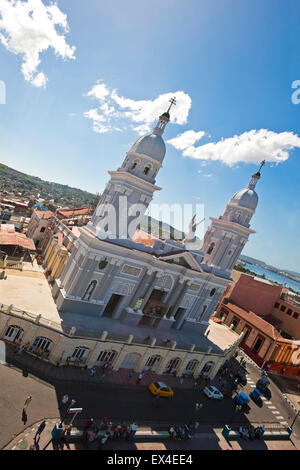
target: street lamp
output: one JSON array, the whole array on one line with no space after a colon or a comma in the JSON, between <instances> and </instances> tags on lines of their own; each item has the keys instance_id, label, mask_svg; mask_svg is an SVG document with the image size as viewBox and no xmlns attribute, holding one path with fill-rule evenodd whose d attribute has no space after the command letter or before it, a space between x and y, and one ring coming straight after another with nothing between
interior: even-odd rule
<instances>
[{"instance_id":1,"label":"street lamp","mask_svg":"<svg viewBox=\"0 0 300 470\"><path fill-rule=\"evenodd\" d=\"M62 424L64 421L68 413L70 408L76 403L76 400L72 399L70 404L69 405L63 418L61 419L60 426L62 426Z\"/></svg>"},{"instance_id":2,"label":"street lamp","mask_svg":"<svg viewBox=\"0 0 300 470\"><path fill-rule=\"evenodd\" d=\"M197 414L200 409L202 409L203 405L202 403L196 403L193 411L193 414L188 425L189 426L191 426L193 422L193 421Z\"/></svg>"}]
</instances>

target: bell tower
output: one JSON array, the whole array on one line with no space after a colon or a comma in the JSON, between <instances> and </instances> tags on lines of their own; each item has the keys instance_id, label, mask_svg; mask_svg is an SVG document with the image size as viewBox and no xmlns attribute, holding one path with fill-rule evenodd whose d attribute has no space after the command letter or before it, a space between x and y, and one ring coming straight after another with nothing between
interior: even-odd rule
<instances>
[{"instance_id":1,"label":"bell tower","mask_svg":"<svg viewBox=\"0 0 300 470\"><path fill-rule=\"evenodd\" d=\"M160 116L156 125L151 133L139 138L127 153L122 165L115 171L109 171L110 176L110 180L101 196L97 207L91 219L86 228L95 235L102 239L125 239L132 238L135 231L147 209L153 197L155 191L162 190L155 184L157 174L162 165L166 150L162 136L167 125L170 120L170 116L169 112L172 106L176 104L175 98L171 98L168 110Z\"/></svg>"},{"instance_id":2,"label":"bell tower","mask_svg":"<svg viewBox=\"0 0 300 470\"><path fill-rule=\"evenodd\" d=\"M223 215L218 218L210 218L212 222L205 235L201 250L204 254L203 263L210 267L212 271L216 273L221 272L229 276L251 234L256 232L250 228L250 221L255 212L258 202L258 197L255 191L255 187L261 176L260 171L265 162L263 161L258 172L253 175L246 189L238 191L231 199L227 205Z\"/></svg>"}]
</instances>

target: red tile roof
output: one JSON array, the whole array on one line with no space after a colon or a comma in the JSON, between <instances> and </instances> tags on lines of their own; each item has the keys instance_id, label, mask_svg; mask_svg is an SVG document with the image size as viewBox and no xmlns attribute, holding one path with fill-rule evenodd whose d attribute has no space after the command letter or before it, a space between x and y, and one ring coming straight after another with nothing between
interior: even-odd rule
<instances>
[{"instance_id":1,"label":"red tile roof","mask_svg":"<svg viewBox=\"0 0 300 470\"><path fill-rule=\"evenodd\" d=\"M273 339L277 338L280 332L272 325L251 311L244 310L244 309L230 302L223 306L229 309L234 313L251 325ZM278 337L280 340L285 338Z\"/></svg>"},{"instance_id":2,"label":"red tile roof","mask_svg":"<svg viewBox=\"0 0 300 470\"><path fill-rule=\"evenodd\" d=\"M136 243L140 243L146 246L152 246L155 240L155 239L152 235L145 232L141 230L136 230L135 234L133 235L132 240L133 241Z\"/></svg>"},{"instance_id":3,"label":"red tile roof","mask_svg":"<svg viewBox=\"0 0 300 470\"><path fill-rule=\"evenodd\" d=\"M50 219L48 218L54 217L55 214L51 211L49 210L45 211L41 210L36 210L36 212L39 216L41 218L46 219Z\"/></svg>"},{"instance_id":4,"label":"red tile roof","mask_svg":"<svg viewBox=\"0 0 300 470\"><path fill-rule=\"evenodd\" d=\"M57 210L56 214L58 215L56 216L60 216L64 218L65 218L82 215L88 215L90 211L90 207L86 207L84 208L67 209L61 210Z\"/></svg>"},{"instance_id":5,"label":"red tile roof","mask_svg":"<svg viewBox=\"0 0 300 470\"><path fill-rule=\"evenodd\" d=\"M24 234L9 230L7 230L6 225L7 224L1 224L0 227L0 246L3 245L11 245L20 246L31 251L36 251L36 248L32 239L31 238L27 238L25 234Z\"/></svg>"}]
</instances>

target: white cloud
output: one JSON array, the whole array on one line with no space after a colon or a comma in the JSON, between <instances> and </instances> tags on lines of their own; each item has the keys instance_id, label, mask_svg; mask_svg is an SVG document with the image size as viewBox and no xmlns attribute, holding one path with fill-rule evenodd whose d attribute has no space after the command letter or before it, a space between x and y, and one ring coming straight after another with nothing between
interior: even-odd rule
<instances>
[{"instance_id":1,"label":"white cloud","mask_svg":"<svg viewBox=\"0 0 300 470\"><path fill-rule=\"evenodd\" d=\"M240 135L236 135L230 138L222 139L217 142L208 143L201 146L196 146L187 144L186 148L182 148L184 139L180 135L176 138L169 141L174 147L183 150L183 156L201 160L206 162L209 161L220 161L229 166L233 166L240 162L249 163L258 163L264 160L278 164L279 163L287 160L291 151L295 148L300 148L300 138L291 132L284 132L278 133L264 129L258 130L251 130ZM176 146L176 139L179 139L180 147L178 145L178 141Z\"/></svg>"},{"instance_id":2,"label":"white cloud","mask_svg":"<svg viewBox=\"0 0 300 470\"><path fill-rule=\"evenodd\" d=\"M51 48L54 50L56 56L60 56L64 59L75 59L75 47L69 46L65 38L65 34L69 32L67 17L58 7L56 3L45 4L40 0L29 0L25 1L17 0L0 0L0 40L5 47L11 52L17 55L21 55L23 60L21 69L25 79L38 87L46 87L47 77L43 72L39 72L38 68L41 62L40 54Z\"/></svg>"},{"instance_id":3,"label":"white cloud","mask_svg":"<svg viewBox=\"0 0 300 470\"><path fill-rule=\"evenodd\" d=\"M153 124L158 118L160 114L167 110L170 98L175 97L177 105L172 107L171 114L171 122L181 125L186 123L191 105L191 97L182 91L162 94L152 100L135 100L118 95L117 90L112 90L104 82L98 82L86 95L95 98L99 101L96 111L92 109L84 113L85 116L93 121L93 128L95 132L103 132L103 125L108 130L118 130L121 122L123 127L127 124L133 130L142 135L150 131ZM102 124L99 128L98 124L100 120Z\"/></svg>"},{"instance_id":4,"label":"white cloud","mask_svg":"<svg viewBox=\"0 0 300 470\"><path fill-rule=\"evenodd\" d=\"M188 147L192 146L198 141L205 135L205 132L203 131L196 132L192 130L190 130L180 134L176 137L167 141L167 143L168 143L175 147L176 149L181 150L187 149Z\"/></svg>"}]
</instances>

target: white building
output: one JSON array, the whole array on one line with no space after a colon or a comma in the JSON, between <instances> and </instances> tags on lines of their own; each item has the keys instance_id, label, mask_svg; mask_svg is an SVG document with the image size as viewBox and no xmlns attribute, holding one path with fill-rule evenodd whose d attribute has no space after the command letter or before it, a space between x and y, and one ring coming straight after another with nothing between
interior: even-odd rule
<instances>
[{"instance_id":1,"label":"white building","mask_svg":"<svg viewBox=\"0 0 300 470\"><path fill-rule=\"evenodd\" d=\"M92 316L98 318L98 326L107 325L107 318L111 318L110 327L118 333L127 325L139 332L154 330L157 338L169 331L183 332L187 335L203 334L222 294L226 288L233 268L250 234L255 232L248 227L258 202L255 186L260 177L259 171L252 178L247 188L237 192L229 202L223 215L217 219L211 218L212 222L205 235L202 250L192 250L180 242L156 240L151 248L127 239L127 228L135 222L135 214L130 215L125 226L122 220L124 200L129 211L140 204L140 212L144 213L153 197L155 191L162 190L156 184L155 178L162 166L166 150L162 136L170 118L169 111L161 115L152 133L139 138L127 153L122 165L115 171L109 171L110 179L101 197L96 210L89 223L80 229L80 235L76 241L68 262L59 279L54 280L53 295L62 318L75 314L80 314L88 326Z\"/></svg>"}]
</instances>

